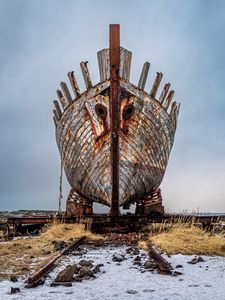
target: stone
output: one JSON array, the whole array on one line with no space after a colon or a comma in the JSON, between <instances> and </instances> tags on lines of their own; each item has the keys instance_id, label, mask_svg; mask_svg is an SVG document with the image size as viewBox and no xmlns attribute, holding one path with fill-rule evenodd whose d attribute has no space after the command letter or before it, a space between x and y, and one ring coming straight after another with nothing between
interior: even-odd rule
<instances>
[{"instance_id":1,"label":"stone","mask_svg":"<svg viewBox=\"0 0 225 300\"><path fill-rule=\"evenodd\" d=\"M19 288L15 288L11 287L11 291L10 294L15 294L20 292L20 289Z\"/></svg>"},{"instance_id":2,"label":"stone","mask_svg":"<svg viewBox=\"0 0 225 300\"><path fill-rule=\"evenodd\" d=\"M55 279L55 282L72 282L73 278L74 275L76 270L76 266L74 265L70 265L65 268L65 269L58 273Z\"/></svg>"},{"instance_id":3,"label":"stone","mask_svg":"<svg viewBox=\"0 0 225 300\"><path fill-rule=\"evenodd\" d=\"M50 286L52 287L56 287L62 285L66 287L71 287L72 286L72 282L55 282L55 281L51 283Z\"/></svg>"},{"instance_id":4,"label":"stone","mask_svg":"<svg viewBox=\"0 0 225 300\"><path fill-rule=\"evenodd\" d=\"M134 260L135 261L141 261L141 257L139 255L135 257Z\"/></svg>"},{"instance_id":5,"label":"stone","mask_svg":"<svg viewBox=\"0 0 225 300\"><path fill-rule=\"evenodd\" d=\"M131 254L133 252L133 248L131 247L130 247L126 249L126 253L129 254Z\"/></svg>"},{"instance_id":6,"label":"stone","mask_svg":"<svg viewBox=\"0 0 225 300\"><path fill-rule=\"evenodd\" d=\"M100 272L100 264L97 264L93 269L93 273L95 274Z\"/></svg>"},{"instance_id":7,"label":"stone","mask_svg":"<svg viewBox=\"0 0 225 300\"><path fill-rule=\"evenodd\" d=\"M52 243L54 247L55 250L58 251L62 250L65 246L66 244L66 242L61 240L53 240Z\"/></svg>"},{"instance_id":8,"label":"stone","mask_svg":"<svg viewBox=\"0 0 225 300\"><path fill-rule=\"evenodd\" d=\"M148 259L144 264L144 268L147 269L148 269L152 268L152 264Z\"/></svg>"},{"instance_id":9,"label":"stone","mask_svg":"<svg viewBox=\"0 0 225 300\"><path fill-rule=\"evenodd\" d=\"M136 294L139 293L135 290L127 290L126 293L130 294L134 295L132 294Z\"/></svg>"},{"instance_id":10,"label":"stone","mask_svg":"<svg viewBox=\"0 0 225 300\"><path fill-rule=\"evenodd\" d=\"M192 259L192 260L187 263L191 264L196 264L200 262L205 262L205 261L202 257L198 256L200 257L196 257Z\"/></svg>"},{"instance_id":11,"label":"stone","mask_svg":"<svg viewBox=\"0 0 225 300\"><path fill-rule=\"evenodd\" d=\"M172 276L176 276L183 275L183 273L178 271L173 271L172 274Z\"/></svg>"},{"instance_id":12,"label":"stone","mask_svg":"<svg viewBox=\"0 0 225 300\"><path fill-rule=\"evenodd\" d=\"M183 266L179 264L175 267L178 268L183 268Z\"/></svg>"},{"instance_id":13,"label":"stone","mask_svg":"<svg viewBox=\"0 0 225 300\"><path fill-rule=\"evenodd\" d=\"M92 262L89 260L81 260L79 263L79 265L88 267L92 268L93 266Z\"/></svg>"},{"instance_id":14,"label":"stone","mask_svg":"<svg viewBox=\"0 0 225 300\"><path fill-rule=\"evenodd\" d=\"M18 280L16 276L15 275L11 275L10 280L10 281L14 282L18 282Z\"/></svg>"},{"instance_id":15,"label":"stone","mask_svg":"<svg viewBox=\"0 0 225 300\"><path fill-rule=\"evenodd\" d=\"M124 255L118 254L113 254L113 256L112 260L116 262L122 262L124 259Z\"/></svg>"},{"instance_id":16,"label":"stone","mask_svg":"<svg viewBox=\"0 0 225 300\"><path fill-rule=\"evenodd\" d=\"M144 289L143 291L144 293L149 292L155 292L155 290L153 289Z\"/></svg>"},{"instance_id":17,"label":"stone","mask_svg":"<svg viewBox=\"0 0 225 300\"><path fill-rule=\"evenodd\" d=\"M140 251L138 248L134 248L133 251L133 255L139 255Z\"/></svg>"},{"instance_id":18,"label":"stone","mask_svg":"<svg viewBox=\"0 0 225 300\"><path fill-rule=\"evenodd\" d=\"M83 278L87 276L92 277L94 277L94 273L91 269L91 268L86 266L82 266L79 271L78 276L78 277Z\"/></svg>"}]
</instances>

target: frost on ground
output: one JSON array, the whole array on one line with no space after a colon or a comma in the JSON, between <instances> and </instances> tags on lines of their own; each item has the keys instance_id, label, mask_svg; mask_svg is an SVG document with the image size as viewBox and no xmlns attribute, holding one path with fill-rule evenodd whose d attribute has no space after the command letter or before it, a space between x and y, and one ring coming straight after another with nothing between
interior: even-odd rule
<instances>
[{"instance_id":1,"label":"frost on ground","mask_svg":"<svg viewBox=\"0 0 225 300\"><path fill-rule=\"evenodd\" d=\"M10 299L46 299L61 299L65 300L70 299L89 299L93 300L116 299L122 300L127 299L157 299L164 300L169 299L173 300L180 299L196 299L201 300L214 299L219 300L225 299L225 258L219 257L215 257L203 256L205 262L201 262L194 265L186 263L195 256L174 255L168 258L168 260L177 271L182 272L182 275L176 276L161 275L154 271L145 270L142 266L134 265L135 255L125 253L128 247L104 247L102 248L88 248L86 253L82 255L71 255L64 258L58 267L53 270L47 278L44 285L35 288L29 289L24 288L24 283L22 279L15 283L8 281L4 281L0 282L0 298L5 300ZM55 279L56 275L68 265L77 263L82 259L92 260L94 265L99 264L105 264L101 268L101 272L96 274L96 278L79 282L73 282L72 287L56 286L58 287L50 287L51 282ZM112 261L113 254L125 254L125 259L121 262ZM141 250L139 255L143 264L148 258L147 253ZM20 287L20 292L13 295L9 294L11 287ZM181 265L179 269L175 267Z\"/></svg>"}]
</instances>

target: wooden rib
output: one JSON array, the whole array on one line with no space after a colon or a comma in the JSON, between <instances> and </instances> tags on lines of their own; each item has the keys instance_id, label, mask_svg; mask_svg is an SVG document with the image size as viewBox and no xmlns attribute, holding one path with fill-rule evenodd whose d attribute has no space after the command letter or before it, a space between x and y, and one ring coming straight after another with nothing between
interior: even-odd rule
<instances>
[{"instance_id":1,"label":"wooden rib","mask_svg":"<svg viewBox=\"0 0 225 300\"><path fill-rule=\"evenodd\" d=\"M166 83L163 89L159 98L159 102L162 104L163 104L165 99L170 87L170 83Z\"/></svg>"},{"instance_id":2,"label":"wooden rib","mask_svg":"<svg viewBox=\"0 0 225 300\"><path fill-rule=\"evenodd\" d=\"M58 114L56 110L57 109L53 109L53 113L56 120L58 121L60 119Z\"/></svg>"},{"instance_id":3,"label":"wooden rib","mask_svg":"<svg viewBox=\"0 0 225 300\"><path fill-rule=\"evenodd\" d=\"M65 98L67 99L68 103L71 103L73 100L70 93L68 88L65 82L61 82L60 85L61 88L63 92Z\"/></svg>"},{"instance_id":4,"label":"wooden rib","mask_svg":"<svg viewBox=\"0 0 225 300\"><path fill-rule=\"evenodd\" d=\"M56 127L57 127L57 122L55 116L53 116L53 120Z\"/></svg>"},{"instance_id":5,"label":"wooden rib","mask_svg":"<svg viewBox=\"0 0 225 300\"><path fill-rule=\"evenodd\" d=\"M53 102L56 110L59 117L60 119L62 115L62 112L59 104L57 100L54 100Z\"/></svg>"},{"instance_id":6,"label":"wooden rib","mask_svg":"<svg viewBox=\"0 0 225 300\"><path fill-rule=\"evenodd\" d=\"M131 52L126 49L122 47L120 47L120 61L119 74L120 78L124 79L125 81L129 81L130 77L131 60L132 56L132 52Z\"/></svg>"},{"instance_id":7,"label":"wooden rib","mask_svg":"<svg viewBox=\"0 0 225 300\"><path fill-rule=\"evenodd\" d=\"M177 108L177 104L175 100L172 104L170 112L170 116L172 116L174 112L175 112Z\"/></svg>"},{"instance_id":8,"label":"wooden rib","mask_svg":"<svg viewBox=\"0 0 225 300\"><path fill-rule=\"evenodd\" d=\"M66 98L64 96L61 90L57 89L56 93L57 93L58 98L61 104L63 109L65 109L68 104L68 102Z\"/></svg>"},{"instance_id":9,"label":"wooden rib","mask_svg":"<svg viewBox=\"0 0 225 300\"><path fill-rule=\"evenodd\" d=\"M171 90L168 95L164 105L164 106L167 111L173 98L175 92L173 91L175 90Z\"/></svg>"},{"instance_id":10,"label":"wooden rib","mask_svg":"<svg viewBox=\"0 0 225 300\"><path fill-rule=\"evenodd\" d=\"M162 79L163 75L161 72L157 72L157 73L154 83L152 87L152 89L150 93L150 96L153 98L155 98L157 92Z\"/></svg>"},{"instance_id":11,"label":"wooden rib","mask_svg":"<svg viewBox=\"0 0 225 300\"><path fill-rule=\"evenodd\" d=\"M138 87L143 90L144 90L148 74L150 66L150 63L149 62L145 62L142 69L141 75L139 80Z\"/></svg>"},{"instance_id":12,"label":"wooden rib","mask_svg":"<svg viewBox=\"0 0 225 300\"><path fill-rule=\"evenodd\" d=\"M102 82L108 79L109 79L110 75L109 68L109 49L104 49L98 52L97 53L98 62L99 68L100 78L100 82Z\"/></svg>"},{"instance_id":13,"label":"wooden rib","mask_svg":"<svg viewBox=\"0 0 225 300\"><path fill-rule=\"evenodd\" d=\"M89 72L87 65L88 62L81 62L80 65L82 72L85 83L87 90L91 88L92 86L92 84Z\"/></svg>"},{"instance_id":14,"label":"wooden rib","mask_svg":"<svg viewBox=\"0 0 225 300\"><path fill-rule=\"evenodd\" d=\"M76 99L80 94L80 90L75 77L74 75L74 71L72 71L68 73L68 77L70 81L70 83L72 87L75 97Z\"/></svg>"}]
</instances>

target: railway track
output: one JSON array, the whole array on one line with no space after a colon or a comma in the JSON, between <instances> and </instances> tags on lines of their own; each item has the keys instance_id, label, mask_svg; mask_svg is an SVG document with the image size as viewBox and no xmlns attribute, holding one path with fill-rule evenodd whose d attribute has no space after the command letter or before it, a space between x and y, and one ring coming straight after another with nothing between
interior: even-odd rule
<instances>
[{"instance_id":1,"label":"railway track","mask_svg":"<svg viewBox=\"0 0 225 300\"><path fill-rule=\"evenodd\" d=\"M46 278L49 273L53 271L53 269L59 266L63 258L68 255L73 253L80 245L92 246L105 247L112 247L123 246L128 247L132 245L137 247L137 243L133 242L136 240L130 237L122 238L119 243L115 235L113 239L111 236L103 241L89 241L84 235L74 241L64 249L45 265L37 271L28 277L25 282L25 288L33 288L44 283ZM159 273L167 275L173 275L173 269L171 265L162 256L156 249L153 244L148 243L148 251L149 259L154 261L157 269ZM60 282L52 281L51 286L63 285L66 286L71 286L73 282L61 281Z\"/></svg>"}]
</instances>

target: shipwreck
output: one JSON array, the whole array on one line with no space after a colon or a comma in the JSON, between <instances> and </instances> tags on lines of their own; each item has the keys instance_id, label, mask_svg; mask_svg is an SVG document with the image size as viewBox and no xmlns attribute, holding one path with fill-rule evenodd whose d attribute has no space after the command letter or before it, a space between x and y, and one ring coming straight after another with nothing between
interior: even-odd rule
<instances>
[{"instance_id":1,"label":"shipwreck","mask_svg":"<svg viewBox=\"0 0 225 300\"><path fill-rule=\"evenodd\" d=\"M62 165L71 188L67 201L67 216L74 216L92 214L92 203L97 202L109 206L111 216L118 216L120 207L128 208L131 203L136 203L136 214L148 214L152 212L163 213L161 192L159 187L162 181L168 162L170 153L173 145L180 105L173 101L174 90L170 90L170 83L166 83L160 92L160 84L164 75L159 71L149 92L144 91L150 66L150 62L145 62L137 85L130 83L130 74L132 53L120 46L120 30L119 25L110 25L109 48L101 50L97 54L100 76L100 82L93 86L89 71L87 62L80 62L81 69L87 90L81 93L74 72L69 72L68 76L74 95L72 96L65 82L61 82L60 87L57 91L58 101L54 99L54 117L56 140L60 154Z\"/></svg>"}]
</instances>

